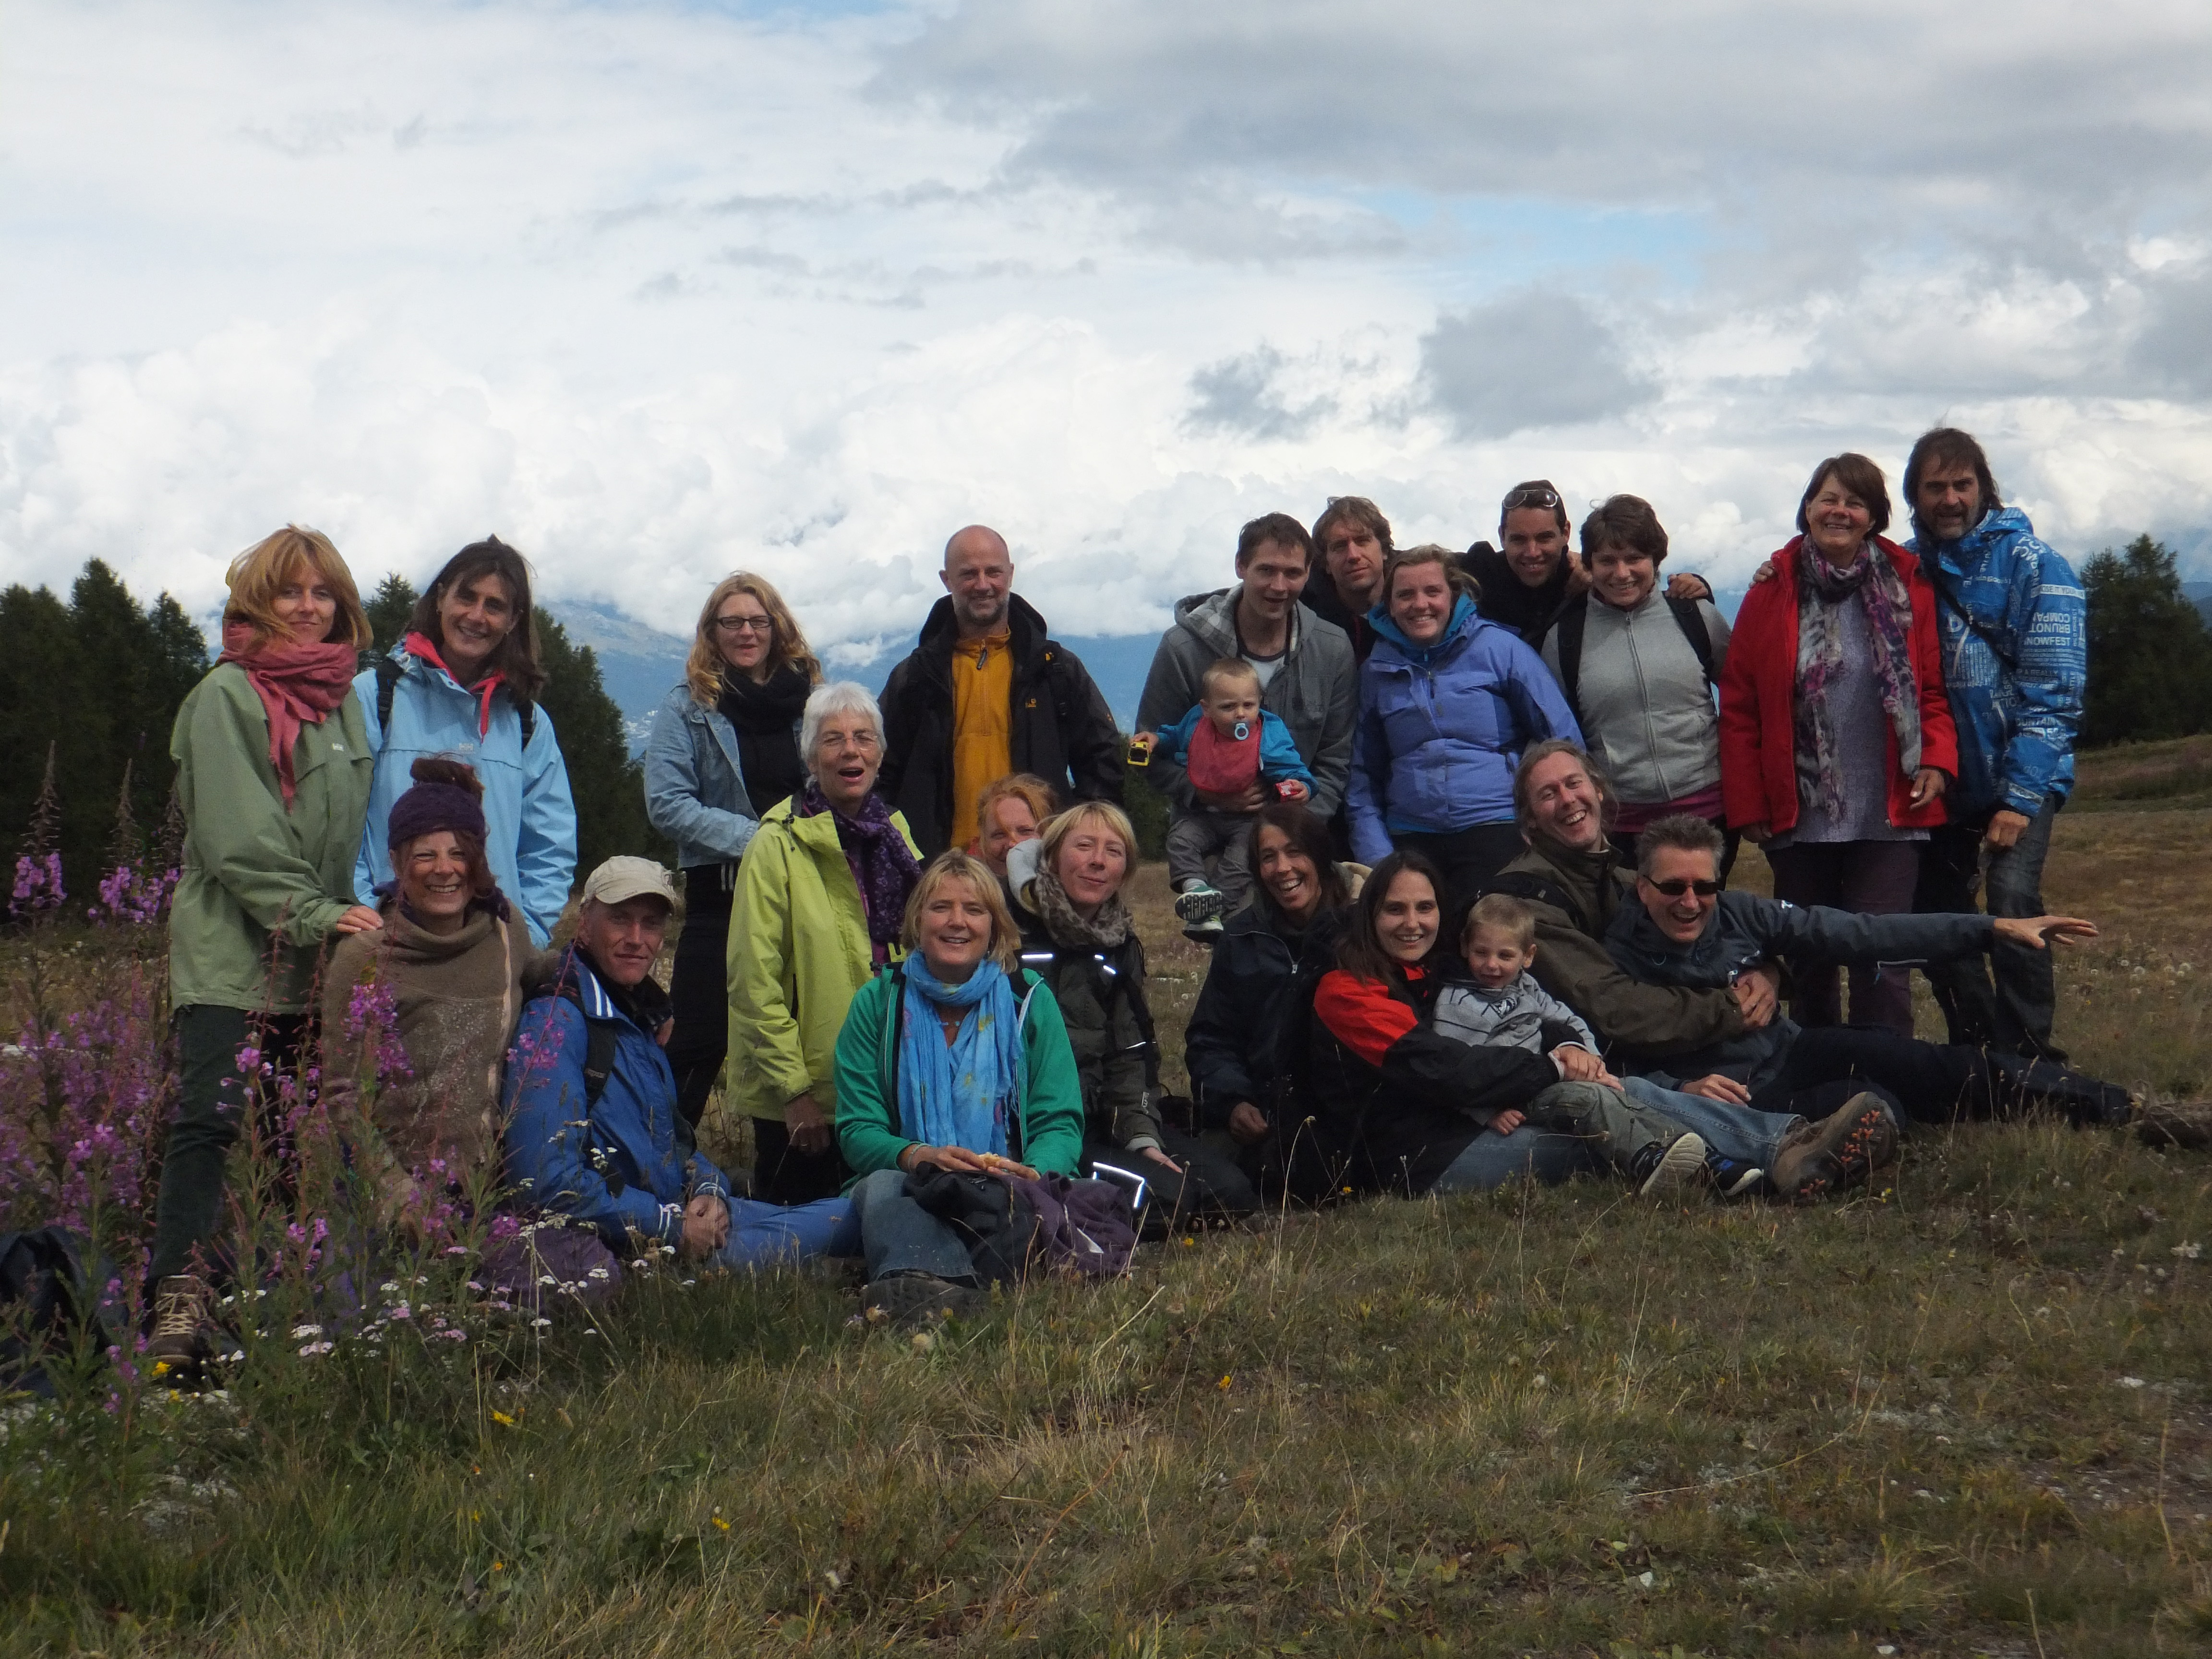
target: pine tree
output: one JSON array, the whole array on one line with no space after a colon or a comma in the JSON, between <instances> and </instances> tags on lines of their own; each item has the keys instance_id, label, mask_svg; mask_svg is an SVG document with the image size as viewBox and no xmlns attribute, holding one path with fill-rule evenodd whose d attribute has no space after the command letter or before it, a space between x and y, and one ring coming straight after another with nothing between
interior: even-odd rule
<instances>
[{"instance_id":1,"label":"pine tree","mask_svg":"<svg viewBox=\"0 0 2212 1659\"><path fill-rule=\"evenodd\" d=\"M2201 614L2182 592L2174 554L2145 533L2118 554L2108 549L2091 557L2082 571L2087 608L2087 690L2080 741L2084 747L2179 737L2205 730L2212 722L2212 637Z\"/></svg>"},{"instance_id":2,"label":"pine tree","mask_svg":"<svg viewBox=\"0 0 2212 1659\"><path fill-rule=\"evenodd\" d=\"M566 764L577 814L579 842L578 883L607 857L618 854L639 854L669 861L674 851L652 828L645 815L641 764L629 756L621 711L605 690L592 649L573 646L561 624L539 611L535 616L542 661L548 677L540 704L553 725Z\"/></svg>"},{"instance_id":3,"label":"pine tree","mask_svg":"<svg viewBox=\"0 0 2212 1659\"><path fill-rule=\"evenodd\" d=\"M395 572L386 574L364 607L375 640L374 649L379 656L386 653L404 638L411 612L420 596L406 578Z\"/></svg>"}]
</instances>

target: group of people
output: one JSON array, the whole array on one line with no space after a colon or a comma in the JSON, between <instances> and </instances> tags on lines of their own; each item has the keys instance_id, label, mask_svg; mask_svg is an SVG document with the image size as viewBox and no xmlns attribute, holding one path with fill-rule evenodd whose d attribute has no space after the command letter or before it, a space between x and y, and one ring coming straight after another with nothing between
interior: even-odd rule
<instances>
[{"instance_id":1,"label":"group of people","mask_svg":"<svg viewBox=\"0 0 2212 1659\"><path fill-rule=\"evenodd\" d=\"M164 1164L152 1261L155 1357L187 1368L209 1352L225 1154L280 1073L316 1056L325 1098L349 1109L380 1227L489 1206L567 1220L617 1252L653 1246L729 1267L823 1253L865 1257L872 1304L915 1317L973 1300L975 1235L947 1211L948 1177L1006 1183L1037 1209L1078 1214L1097 1182L1158 1222L1246 1216L1267 1198L1456 1190L1608 1169L1648 1191L1812 1198L1860 1182L1893 1157L1901 1126L2052 1103L2078 1123L2124 1118L2125 1092L2067 1069L2051 1040L2050 942L2094 930L2040 912L2039 870L2068 788L2084 672L2082 598L2065 562L2006 507L1972 438L1940 428L1916 445L1903 483L1917 536L1896 544L1881 470L1856 454L1823 460L1730 632L1698 577L1659 578L1668 537L1647 502L1616 495L1588 515L1574 556L1565 502L1541 480L1504 497L1497 546L1400 548L1370 501L1334 498L1310 528L1275 513L1243 527L1231 586L1178 602L1127 740L1085 668L1017 594L1007 543L978 525L947 543L941 599L881 694L830 682L774 586L741 572L715 586L646 746L646 805L680 869L620 856L588 874L568 944L549 950L575 876L574 816L537 661L527 566L496 538L464 548L428 586L402 645L364 668L369 632L352 576L326 538L288 527L233 565L221 659L180 712L173 744L188 832L171 934L183 1096ZM1168 1097L1127 889L1139 847L1120 797L1133 767L1165 795L1177 915L1214 954L1186 1040L1191 1101ZM754 1149L744 1188L698 1149L700 1115L716 1086ZM1914 1041L1904 963L1936 981L1952 1041ZM1777 902L1724 890L1739 836L1767 849ZM671 984L652 972L680 912ZM398 1067L364 1009L396 1025Z\"/></svg>"}]
</instances>

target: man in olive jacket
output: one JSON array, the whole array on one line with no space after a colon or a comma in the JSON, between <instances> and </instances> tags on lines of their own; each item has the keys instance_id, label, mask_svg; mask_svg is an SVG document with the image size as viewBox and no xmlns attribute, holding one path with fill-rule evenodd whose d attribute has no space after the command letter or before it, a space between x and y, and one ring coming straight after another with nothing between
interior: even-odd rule
<instances>
[{"instance_id":1,"label":"man in olive jacket","mask_svg":"<svg viewBox=\"0 0 2212 1659\"><path fill-rule=\"evenodd\" d=\"M878 793L904 816L924 860L975 837L976 799L983 786L1012 771L1043 777L1066 802L1082 799L1121 800L1122 747L1114 715L1079 659L1048 636L1045 619L1011 591L1014 569L1006 542L994 530L971 525L950 538L940 577L948 592L930 611L915 649L892 671L881 696L885 743Z\"/></svg>"}]
</instances>

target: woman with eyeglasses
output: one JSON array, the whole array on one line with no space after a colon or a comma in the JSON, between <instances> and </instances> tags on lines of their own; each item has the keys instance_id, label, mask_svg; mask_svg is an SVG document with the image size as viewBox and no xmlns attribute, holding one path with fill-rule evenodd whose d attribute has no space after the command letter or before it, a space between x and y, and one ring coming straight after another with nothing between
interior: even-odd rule
<instances>
[{"instance_id":1,"label":"woman with eyeglasses","mask_svg":"<svg viewBox=\"0 0 2212 1659\"><path fill-rule=\"evenodd\" d=\"M716 585L700 615L684 682L672 690L656 714L643 762L647 811L653 826L676 843L685 888L685 920L676 946L671 990L675 1024L666 1051L677 1079L678 1108L694 1128L726 1058L728 1018L726 962L729 918L738 865L768 810L805 789L807 776L798 744L802 711L823 671L777 590L757 575L738 571Z\"/></svg>"}]
</instances>

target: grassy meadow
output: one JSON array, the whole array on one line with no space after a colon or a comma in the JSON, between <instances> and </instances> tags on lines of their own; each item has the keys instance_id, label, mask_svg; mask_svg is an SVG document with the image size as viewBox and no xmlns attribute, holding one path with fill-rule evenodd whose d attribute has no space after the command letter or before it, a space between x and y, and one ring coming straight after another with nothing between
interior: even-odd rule
<instances>
[{"instance_id":1,"label":"grassy meadow","mask_svg":"<svg viewBox=\"0 0 2212 1659\"><path fill-rule=\"evenodd\" d=\"M1122 1282L1034 1285L975 1324L915 1340L864 1325L854 1285L832 1272L638 1283L593 1328L500 1328L450 1345L398 1324L312 1359L268 1341L222 1396L13 1404L0 1422L0 1652L599 1656L908 1651L1042 1654L2004 1655L2029 1659L2212 1650L2212 1159L2036 1123L1916 1135L1887 1194L1816 1209L1643 1206L1597 1182L1419 1203L1381 1201L1146 1249ZM2184 749L2097 757L2059 829L2049 896L2106 929L2063 965L2059 1038L2088 1069L2166 1092L2212 1085L2212 1040L2198 980L2212 973L2212 899L2204 887L2212 755ZM1205 959L1174 932L1156 866L1139 878L1170 1078Z\"/></svg>"}]
</instances>

